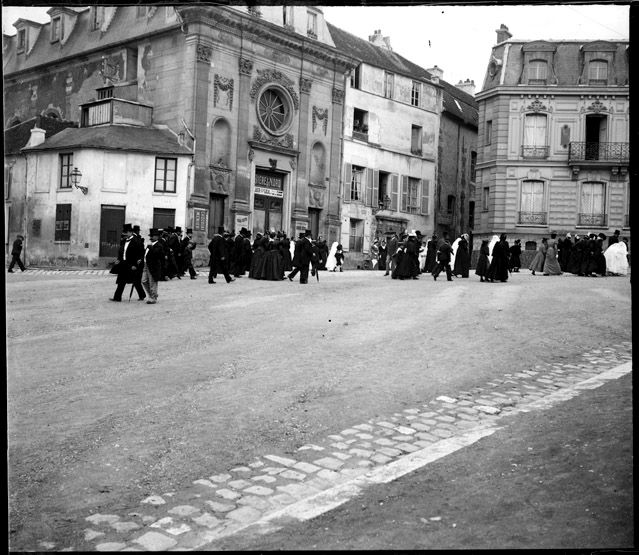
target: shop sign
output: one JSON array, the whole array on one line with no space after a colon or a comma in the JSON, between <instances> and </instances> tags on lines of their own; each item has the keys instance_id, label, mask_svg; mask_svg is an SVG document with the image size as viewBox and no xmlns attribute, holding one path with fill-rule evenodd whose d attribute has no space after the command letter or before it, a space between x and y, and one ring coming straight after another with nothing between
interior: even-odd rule
<instances>
[{"instance_id":1,"label":"shop sign","mask_svg":"<svg viewBox=\"0 0 639 555\"><path fill-rule=\"evenodd\" d=\"M265 187L255 186L255 194L263 195L273 197L279 198L283 198L283 191L281 190L273 189Z\"/></svg>"}]
</instances>

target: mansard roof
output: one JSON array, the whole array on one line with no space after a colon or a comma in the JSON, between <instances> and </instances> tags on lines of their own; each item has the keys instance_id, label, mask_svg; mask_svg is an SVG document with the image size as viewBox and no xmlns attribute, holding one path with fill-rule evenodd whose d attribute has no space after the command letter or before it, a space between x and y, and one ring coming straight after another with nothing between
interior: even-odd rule
<instances>
[{"instance_id":1,"label":"mansard roof","mask_svg":"<svg viewBox=\"0 0 639 555\"><path fill-rule=\"evenodd\" d=\"M33 147L22 149L27 152L54 150L70 150L86 148L133 152L141 152L154 154L181 155L191 155L191 151L178 143L176 136L167 129L162 129L150 127L139 127L123 125L108 125L83 128L68 128L55 135L41 144Z\"/></svg>"},{"instance_id":2,"label":"mansard roof","mask_svg":"<svg viewBox=\"0 0 639 555\"><path fill-rule=\"evenodd\" d=\"M478 105L473 96L459 89L446 81L440 80L443 90L443 110L456 117L462 120L467 124L474 127L478 127Z\"/></svg>"}]
</instances>

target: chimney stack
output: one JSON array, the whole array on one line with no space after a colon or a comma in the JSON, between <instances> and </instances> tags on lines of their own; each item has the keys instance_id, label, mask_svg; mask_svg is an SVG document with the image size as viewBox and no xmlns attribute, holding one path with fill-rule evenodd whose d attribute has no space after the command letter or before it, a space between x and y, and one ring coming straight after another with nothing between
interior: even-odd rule
<instances>
[{"instance_id":1,"label":"chimney stack","mask_svg":"<svg viewBox=\"0 0 639 555\"><path fill-rule=\"evenodd\" d=\"M443 78L443 69L439 68L436 64L435 66L431 68L427 68L427 70L431 75L433 81L437 83L441 79Z\"/></svg>"},{"instance_id":2,"label":"chimney stack","mask_svg":"<svg viewBox=\"0 0 639 555\"><path fill-rule=\"evenodd\" d=\"M475 92L475 85L474 80L466 79L466 81L462 81L460 80L456 87L457 88L463 91L472 96L474 96Z\"/></svg>"},{"instance_id":3,"label":"chimney stack","mask_svg":"<svg viewBox=\"0 0 639 555\"><path fill-rule=\"evenodd\" d=\"M381 29L379 30L375 30L373 35L369 35L368 41L376 46L392 51L390 43L390 37L383 37L381 33Z\"/></svg>"},{"instance_id":4,"label":"chimney stack","mask_svg":"<svg viewBox=\"0 0 639 555\"><path fill-rule=\"evenodd\" d=\"M496 30L497 36L497 43L500 43L509 39L513 36L509 31L507 26L503 24L501 24L500 28Z\"/></svg>"},{"instance_id":5,"label":"chimney stack","mask_svg":"<svg viewBox=\"0 0 639 555\"><path fill-rule=\"evenodd\" d=\"M33 127L30 132L31 133L30 138L26 146L27 147L32 147L37 146L41 144L45 141L45 135L46 131L43 129L37 127Z\"/></svg>"}]
</instances>

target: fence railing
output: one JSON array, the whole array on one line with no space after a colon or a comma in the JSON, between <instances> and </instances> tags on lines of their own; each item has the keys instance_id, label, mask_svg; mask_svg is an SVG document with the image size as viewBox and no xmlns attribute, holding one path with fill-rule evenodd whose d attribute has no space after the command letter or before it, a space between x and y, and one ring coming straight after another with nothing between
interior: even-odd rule
<instances>
[{"instance_id":1,"label":"fence railing","mask_svg":"<svg viewBox=\"0 0 639 555\"><path fill-rule=\"evenodd\" d=\"M530 158L543 159L548 157L549 153L549 146L541 146L523 145L521 148L521 153L522 157L526 158Z\"/></svg>"},{"instance_id":2,"label":"fence railing","mask_svg":"<svg viewBox=\"0 0 639 555\"><path fill-rule=\"evenodd\" d=\"M609 162L619 164L628 164L630 155L630 144L623 142L571 142L569 148L569 162L598 161Z\"/></svg>"},{"instance_id":3,"label":"fence railing","mask_svg":"<svg viewBox=\"0 0 639 555\"><path fill-rule=\"evenodd\" d=\"M578 225L583 226L588 226L605 227L607 224L607 214L594 214L578 213Z\"/></svg>"},{"instance_id":4,"label":"fence railing","mask_svg":"<svg viewBox=\"0 0 639 555\"><path fill-rule=\"evenodd\" d=\"M547 212L537 212L519 211L518 224L543 225L547 224Z\"/></svg>"}]
</instances>

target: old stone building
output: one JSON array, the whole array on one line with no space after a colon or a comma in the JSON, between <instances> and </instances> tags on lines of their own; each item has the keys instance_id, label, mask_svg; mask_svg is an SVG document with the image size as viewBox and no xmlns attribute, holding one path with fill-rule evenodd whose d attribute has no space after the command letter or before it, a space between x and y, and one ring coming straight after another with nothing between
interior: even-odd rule
<instances>
[{"instance_id":1,"label":"old stone building","mask_svg":"<svg viewBox=\"0 0 639 555\"><path fill-rule=\"evenodd\" d=\"M476 96L479 107L479 138L476 193L475 241L501 233L521 238L527 249L535 249L540 240L551 232L581 234L591 232L609 235L617 229L630 238L629 217L629 42L623 41L514 40L506 25L497 30L497 43L492 50L482 91Z\"/></svg>"},{"instance_id":2,"label":"old stone building","mask_svg":"<svg viewBox=\"0 0 639 555\"><path fill-rule=\"evenodd\" d=\"M184 210L176 209L174 225L194 228L196 240L203 244L218 226L257 231L274 228L294 234L315 224L328 239L339 237L340 141L345 79L355 62L335 47L320 9L310 6L188 6L92 6L88 8L52 7L50 23L39 24L23 19L16 22L17 36L3 38L5 89L5 127L41 114L80 122L82 106L90 105L93 120L83 123L94 126L110 126L112 110L145 106L152 110L150 125L178 136L180 144L192 152L191 164L176 167L176 180L185 182ZM130 175L131 167L119 166L129 179L128 192L149 184ZM161 207L154 196L145 212L149 222L155 210ZM57 176L65 171L61 157L51 169ZM81 241L87 230L80 226L70 241ZM128 205L141 199L134 194L118 201ZM92 221L101 217L98 211Z\"/></svg>"},{"instance_id":3,"label":"old stone building","mask_svg":"<svg viewBox=\"0 0 639 555\"><path fill-rule=\"evenodd\" d=\"M347 255L347 264L356 267L368 258L372 242L394 232L417 230L426 235L433 231L433 203L436 172L437 146L442 98L440 84L425 70L392 51L389 37L382 37L380 29L369 37L369 41L363 40L329 24L330 31L338 48L348 52L359 61L347 84L344 119L343 174L341 242Z\"/></svg>"}]
</instances>

